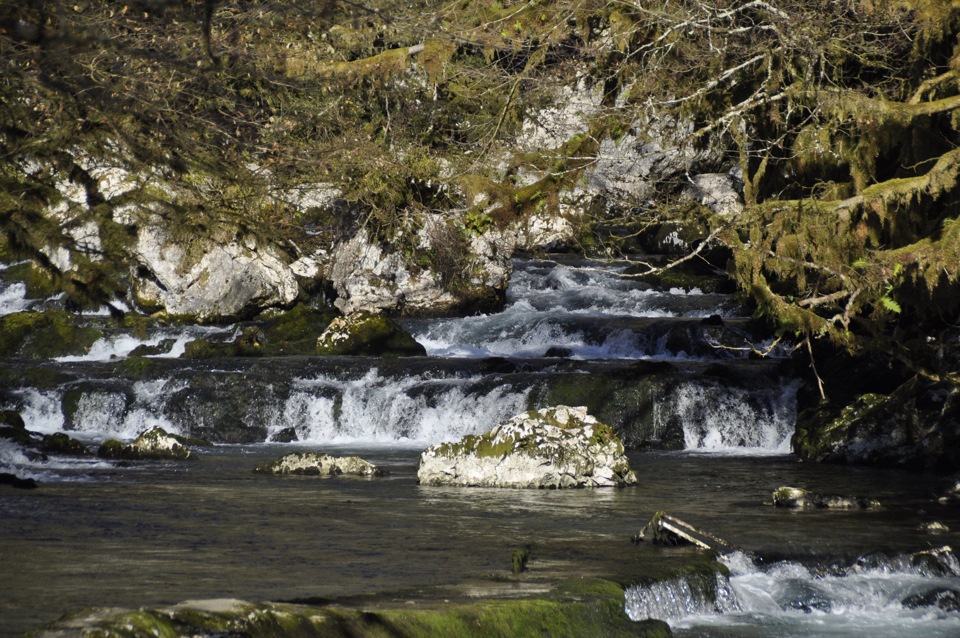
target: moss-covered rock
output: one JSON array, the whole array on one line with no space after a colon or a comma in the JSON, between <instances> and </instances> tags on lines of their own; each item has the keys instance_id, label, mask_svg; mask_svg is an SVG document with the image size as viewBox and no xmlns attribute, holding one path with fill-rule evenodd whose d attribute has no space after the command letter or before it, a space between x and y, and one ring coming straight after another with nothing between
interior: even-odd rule
<instances>
[{"instance_id":1,"label":"moss-covered rock","mask_svg":"<svg viewBox=\"0 0 960 638\"><path fill-rule=\"evenodd\" d=\"M876 510L881 508L879 501L870 498L819 494L800 488L785 486L775 489L771 496L771 503L776 507L795 509L827 509L850 510Z\"/></svg>"},{"instance_id":2,"label":"moss-covered rock","mask_svg":"<svg viewBox=\"0 0 960 638\"><path fill-rule=\"evenodd\" d=\"M422 484L437 485L538 488L607 487L629 485L638 481L625 455L623 445L611 427L599 422L582 407L557 406L519 415L482 435L469 435L457 442L431 446L421 455L418 479Z\"/></svg>"},{"instance_id":3,"label":"moss-covered rock","mask_svg":"<svg viewBox=\"0 0 960 638\"><path fill-rule=\"evenodd\" d=\"M61 310L47 310L40 312L29 311L11 314L0 318L0 357L35 359L46 359L61 356L84 354L103 335L100 330L87 324L80 315L73 315Z\"/></svg>"},{"instance_id":4,"label":"moss-covered rock","mask_svg":"<svg viewBox=\"0 0 960 638\"><path fill-rule=\"evenodd\" d=\"M79 456L87 455L88 451L86 445L62 432L59 432L43 436L40 446L40 450L46 454L53 454Z\"/></svg>"},{"instance_id":5,"label":"moss-covered rock","mask_svg":"<svg viewBox=\"0 0 960 638\"><path fill-rule=\"evenodd\" d=\"M334 319L317 341L316 352L321 355L359 355L382 356L420 356L426 353L425 348L404 331L394 320L383 315L361 312Z\"/></svg>"},{"instance_id":6,"label":"moss-covered rock","mask_svg":"<svg viewBox=\"0 0 960 638\"><path fill-rule=\"evenodd\" d=\"M110 609L89 610L67 617L47 627L50 634L63 630L82 631L84 635L114 638L145 635L172 638L201 635L242 635L251 638L272 638L276 636L300 636L304 638L337 638L351 636L374 638L424 638L437 636L488 638L524 636L549 636L557 638L590 636L648 638L664 638L672 635L667 623L654 620L631 622L624 611L624 589L609 581L588 579L559 585L554 591L536 598L484 599L468 602L421 603L414 606L357 609L341 606L316 607L275 603L255 604L237 600L194 601L166 608L146 608L134 611Z\"/></svg>"},{"instance_id":7,"label":"moss-covered rock","mask_svg":"<svg viewBox=\"0 0 960 638\"><path fill-rule=\"evenodd\" d=\"M801 458L809 460L937 470L947 472L954 471L960 462L960 390L950 382L934 382L914 377L888 395L863 394L839 410L827 406L801 413L793 441L793 449Z\"/></svg>"},{"instance_id":8,"label":"moss-covered rock","mask_svg":"<svg viewBox=\"0 0 960 638\"><path fill-rule=\"evenodd\" d=\"M256 468L254 472L284 475L332 476L347 475L370 477L379 477L388 474L385 470L367 461L356 456L344 457L336 457L322 453L292 453Z\"/></svg>"}]
</instances>

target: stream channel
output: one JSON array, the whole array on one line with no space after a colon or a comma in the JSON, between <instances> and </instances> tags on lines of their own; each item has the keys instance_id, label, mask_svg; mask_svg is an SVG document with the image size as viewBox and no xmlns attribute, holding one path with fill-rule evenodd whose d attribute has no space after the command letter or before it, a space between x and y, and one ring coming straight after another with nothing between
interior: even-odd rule
<instances>
[{"instance_id":1,"label":"stream channel","mask_svg":"<svg viewBox=\"0 0 960 638\"><path fill-rule=\"evenodd\" d=\"M659 290L584 261L517 261L504 311L492 315L447 320L406 320L405 327L427 348L428 356L402 359L296 357L202 360L177 359L186 341L201 333L208 338L232 338L234 328L182 328L135 339L127 335L108 336L84 357L2 365L31 367L21 387L0 388L0 408L20 411L29 429L47 433L63 431L94 446L107 438L131 439L151 425L216 442L190 462L117 464L92 457L32 460L11 444L0 442L0 471L37 479L39 490L0 489L0 637L14 636L80 608L159 606L190 599L321 600L394 592L398 600L430 586L447 585L461 594L529 595L559 578L600 575L631 583L652 568L696 550L629 542L654 513L663 509L744 549L725 558L732 574L716 583L716 601L682 579L628 588L626 608L632 619L665 618L678 636L960 636L960 566L951 551L920 561L909 554L960 543L956 530L935 535L918 531L919 524L935 520L960 531L960 510L937 503L937 478L891 470L803 464L789 453L799 387L782 358L750 358L748 345L768 346L733 297L690 290ZM583 406L621 431L640 485L610 490L539 491L421 487L415 478L419 453L426 445L484 431L520 411L562 403ZM255 475L252 468L292 450L360 455L391 472L380 480ZM783 484L825 493L870 496L885 506L879 511L786 511L763 504ZM146 373L133 374L122 364L127 353L143 342L165 346ZM12 284L0 289L0 313L14 312L32 305ZM529 571L510 576L512 551L530 548Z\"/></svg>"}]
</instances>

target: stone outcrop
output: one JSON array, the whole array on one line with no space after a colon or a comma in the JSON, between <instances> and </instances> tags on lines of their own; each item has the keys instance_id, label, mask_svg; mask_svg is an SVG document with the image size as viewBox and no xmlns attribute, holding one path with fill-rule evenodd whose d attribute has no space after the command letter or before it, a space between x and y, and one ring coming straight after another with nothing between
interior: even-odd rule
<instances>
[{"instance_id":1,"label":"stone outcrop","mask_svg":"<svg viewBox=\"0 0 960 638\"><path fill-rule=\"evenodd\" d=\"M317 340L317 354L326 355L412 356L424 355L426 351L422 345L417 342L394 321L386 316L364 312L359 312L352 315L334 319Z\"/></svg>"},{"instance_id":2,"label":"stone outcrop","mask_svg":"<svg viewBox=\"0 0 960 638\"><path fill-rule=\"evenodd\" d=\"M817 494L801 488L785 487L778 488L772 493L771 502L776 507L796 509L828 509L851 510L876 510L881 508L881 504L873 499L859 497Z\"/></svg>"},{"instance_id":3,"label":"stone outcrop","mask_svg":"<svg viewBox=\"0 0 960 638\"><path fill-rule=\"evenodd\" d=\"M138 265L134 279L137 302L149 309L163 309L169 315L194 317L199 322L247 316L268 307L291 304L298 296L299 290L295 276L278 250L257 240L254 236L237 233L227 241L219 242L207 237L196 237L186 244L168 231L165 225L152 224L139 227L134 252Z\"/></svg>"},{"instance_id":4,"label":"stone outcrop","mask_svg":"<svg viewBox=\"0 0 960 638\"><path fill-rule=\"evenodd\" d=\"M378 477L387 475L386 471L367 461L356 456L344 457L337 457L322 453L292 453L266 464L257 467L254 471L258 473L266 473L284 475L290 474L297 475L322 476L350 475L368 477Z\"/></svg>"},{"instance_id":5,"label":"stone outcrop","mask_svg":"<svg viewBox=\"0 0 960 638\"><path fill-rule=\"evenodd\" d=\"M150 429L139 435L132 443L125 445L117 440L111 439L104 442L98 450L98 454L101 458L127 460L183 460L193 458L190 449L182 443L181 439L168 433L162 428L158 426Z\"/></svg>"},{"instance_id":6,"label":"stone outcrop","mask_svg":"<svg viewBox=\"0 0 960 638\"><path fill-rule=\"evenodd\" d=\"M417 477L422 485L437 485L528 488L612 487L634 484L637 480L624 453L623 445L612 429L589 415L584 407L556 406L522 414L496 426L487 434L466 436L458 442L434 445L422 453Z\"/></svg>"}]
</instances>

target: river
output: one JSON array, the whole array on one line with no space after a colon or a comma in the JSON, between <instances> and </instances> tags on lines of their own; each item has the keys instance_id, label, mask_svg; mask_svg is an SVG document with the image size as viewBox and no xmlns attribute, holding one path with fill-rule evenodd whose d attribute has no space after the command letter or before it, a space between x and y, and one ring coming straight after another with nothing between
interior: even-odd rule
<instances>
[{"instance_id":1,"label":"river","mask_svg":"<svg viewBox=\"0 0 960 638\"><path fill-rule=\"evenodd\" d=\"M406 327L428 349L428 356L404 360L291 358L187 361L174 357L196 328L146 337L169 347L145 376L126 374L121 364L132 343L128 337L110 337L84 357L30 364L54 376L54 383L5 388L5 407L19 409L29 428L45 432L65 431L93 445L108 437L131 438L151 424L221 442L186 462L121 464L88 458L31 460L9 443L0 443L0 470L38 479L39 490L0 489L0 636L13 636L82 607L160 605L196 598L231 597L253 600L315 600L449 584L490 588L490 576L510 571L512 550L530 546L529 586L542 577L601 575L629 582L672 553L688 551L629 542L656 511L665 510L744 549L727 558L731 571L722 605L687 596L681 582L628 590L628 613L667 619L680 636L960 636L960 613L929 605L913 609L902 601L929 591L960 592L960 571L949 555L938 574L914 568L904 554L960 542L957 532L925 534L917 526L934 519L960 531L960 511L936 502L937 478L898 471L802 464L788 452L796 412L797 382L783 375L784 361L751 359L748 349L767 346L732 297L689 290L660 290L581 261L519 260L503 313L456 320L407 320ZM616 490L534 491L421 487L416 482L417 455L428 444L490 429L497 421L562 398L581 401L624 432L640 485ZM274 477L252 473L257 465L294 449L359 455L391 471L385 479ZM871 512L784 511L763 503L781 485L877 498L885 507ZM16 311L31 304L8 285L0 294ZM205 331L229 339L233 327ZM506 590L525 588L521 579L502 585Z\"/></svg>"}]
</instances>

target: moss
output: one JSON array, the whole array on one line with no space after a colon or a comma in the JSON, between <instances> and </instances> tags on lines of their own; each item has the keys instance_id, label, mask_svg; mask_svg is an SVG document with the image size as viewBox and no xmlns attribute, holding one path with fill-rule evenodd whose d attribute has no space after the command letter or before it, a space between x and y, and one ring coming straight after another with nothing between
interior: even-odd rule
<instances>
[{"instance_id":1,"label":"moss","mask_svg":"<svg viewBox=\"0 0 960 638\"><path fill-rule=\"evenodd\" d=\"M351 316L339 318L330 324L325 332L317 341L316 352L321 355L361 355L384 356L417 356L425 354L425 349L401 328L395 321L383 315L362 312Z\"/></svg>"},{"instance_id":2,"label":"moss","mask_svg":"<svg viewBox=\"0 0 960 638\"><path fill-rule=\"evenodd\" d=\"M103 335L100 330L91 326L84 326L82 318L59 310L48 310L41 312L24 312L11 314L0 318L0 357L16 357L32 359L43 359L69 355L79 355L85 353Z\"/></svg>"},{"instance_id":3,"label":"moss","mask_svg":"<svg viewBox=\"0 0 960 638\"><path fill-rule=\"evenodd\" d=\"M44 436L40 447L42 452L49 454L56 454L82 456L87 454L86 446L81 442L68 436L67 434L60 432Z\"/></svg>"}]
</instances>

